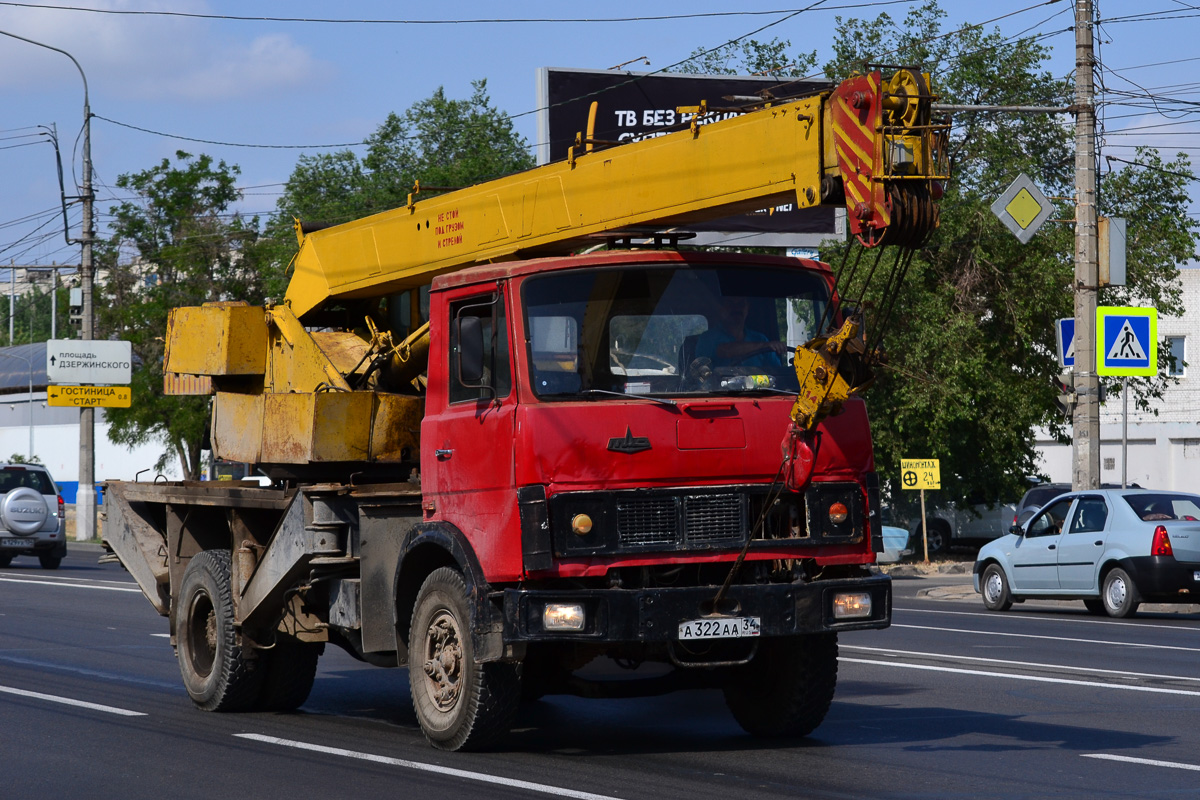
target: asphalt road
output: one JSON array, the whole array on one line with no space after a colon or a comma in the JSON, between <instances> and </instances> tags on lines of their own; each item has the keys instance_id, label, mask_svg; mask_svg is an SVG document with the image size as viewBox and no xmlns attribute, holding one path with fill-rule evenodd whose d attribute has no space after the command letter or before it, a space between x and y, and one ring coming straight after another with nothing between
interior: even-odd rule
<instances>
[{"instance_id":1,"label":"asphalt road","mask_svg":"<svg viewBox=\"0 0 1200 800\"><path fill-rule=\"evenodd\" d=\"M781 797L850 798L1192 798L1200 792L1200 614L1161 613L1114 621L1088 616L1080 604L1024 604L1005 614L990 614L964 587L969 576L897 579L894 624L890 630L842 635L839 693L824 724L808 740L763 742L746 737L731 719L717 692L685 692L658 698L602 701L554 697L529 705L502 747L483 754L441 754L424 743L410 708L405 672L363 666L336 648L326 650L312 695L298 714L209 714L195 710L182 689L164 618L157 615L117 565L96 566L96 551L75 549L58 571L42 571L33 559L19 558L0 574L0 735L4 756L0 797L175 798L326 798L383 796L636 798Z\"/></svg>"}]
</instances>

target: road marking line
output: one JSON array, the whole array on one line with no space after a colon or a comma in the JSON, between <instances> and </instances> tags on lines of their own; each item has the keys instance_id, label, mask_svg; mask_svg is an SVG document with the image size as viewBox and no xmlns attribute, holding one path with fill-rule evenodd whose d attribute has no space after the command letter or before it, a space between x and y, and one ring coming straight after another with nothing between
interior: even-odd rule
<instances>
[{"instance_id":1,"label":"road marking line","mask_svg":"<svg viewBox=\"0 0 1200 800\"><path fill-rule=\"evenodd\" d=\"M839 661L899 668L998 678L1068 685L1094 688L1111 689L1199 697L1199 691L1109 683L1007 673L946 667L942 667L865 659L839 657Z\"/></svg>"},{"instance_id":2,"label":"road marking line","mask_svg":"<svg viewBox=\"0 0 1200 800\"><path fill-rule=\"evenodd\" d=\"M891 628L904 628L933 631L990 636L1020 638L1103 645L1107 645L1136 648L1189 652L1200 652L1200 647L1190 647L1114 641L1017 633L973 630L898 624L892 623Z\"/></svg>"},{"instance_id":3,"label":"road marking line","mask_svg":"<svg viewBox=\"0 0 1200 800\"><path fill-rule=\"evenodd\" d=\"M1081 757L1088 758L1139 764L1162 767L1195 771L1200 771L1200 765L1190 764L1178 762L1113 755L1111 754L1080 754Z\"/></svg>"},{"instance_id":4,"label":"road marking line","mask_svg":"<svg viewBox=\"0 0 1200 800\"><path fill-rule=\"evenodd\" d=\"M890 653L899 655L992 663L1044 668L1108 674L1135 677L1200 682L1200 677L1193 677L1174 675L1167 675L1064 665L956 655L941 653L932 653L841 644L839 648L882 653Z\"/></svg>"},{"instance_id":5,"label":"road marking line","mask_svg":"<svg viewBox=\"0 0 1200 800\"><path fill-rule=\"evenodd\" d=\"M525 790L580 800L618 800L614 796L602 795L520 780L512 779L431 764L400 759L297 741L255 734L234 734L235 737L276 745L422 771Z\"/></svg>"},{"instance_id":6,"label":"road marking line","mask_svg":"<svg viewBox=\"0 0 1200 800\"><path fill-rule=\"evenodd\" d=\"M969 612L901 607L893 607L894 611L980 617L987 617L998 620L1005 619L1033 621L1066 622L1127 628L1138 627L1160 630L1168 627L1160 623L1168 621L1162 619L1159 624L1096 618L1082 615L1046 616L1018 613L999 614L995 612ZM1200 632L1200 627L1194 626L1172 625L1167 629L1175 631Z\"/></svg>"},{"instance_id":7,"label":"road marking line","mask_svg":"<svg viewBox=\"0 0 1200 800\"><path fill-rule=\"evenodd\" d=\"M36 692L18 689L12 687L0 686L0 693L5 693L13 695L42 700L114 714L124 716L146 716L145 713L104 705Z\"/></svg>"},{"instance_id":8,"label":"road marking line","mask_svg":"<svg viewBox=\"0 0 1200 800\"><path fill-rule=\"evenodd\" d=\"M106 586L76 583L69 583L36 579L19 579L4 577L0 577L0 582L4 582L24 584L37 584L61 587L92 589L115 591L140 592L140 588L135 587L113 586Z\"/></svg>"}]
</instances>

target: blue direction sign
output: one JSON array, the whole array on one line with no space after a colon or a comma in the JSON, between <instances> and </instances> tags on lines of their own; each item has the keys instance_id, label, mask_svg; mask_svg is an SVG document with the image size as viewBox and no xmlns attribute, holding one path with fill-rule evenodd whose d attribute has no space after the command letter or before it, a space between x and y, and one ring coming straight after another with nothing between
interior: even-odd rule
<instances>
[{"instance_id":1,"label":"blue direction sign","mask_svg":"<svg viewBox=\"0 0 1200 800\"><path fill-rule=\"evenodd\" d=\"M1155 308L1105 307L1097 308L1097 374L1116 376L1152 376L1157 374L1157 313Z\"/></svg>"},{"instance_id":2,"label":"blue direction sign","mask_svg":"<svg viewBox=\"0 0 1200 800\"><path fill-rule=\"evenodd\" d=\"M1056 333L1058 359L1061 367L1073 367L1075 363L1075 318L1063 318L1056 321Z\"/></svg>"}]
</instances>

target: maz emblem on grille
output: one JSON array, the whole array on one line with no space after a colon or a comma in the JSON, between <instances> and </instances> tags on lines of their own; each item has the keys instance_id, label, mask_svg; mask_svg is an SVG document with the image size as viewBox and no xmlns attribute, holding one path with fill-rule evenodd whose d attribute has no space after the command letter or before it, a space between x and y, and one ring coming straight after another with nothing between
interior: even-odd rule
<instances>
[{"instance_id":1,"label":"maz emblem on grille","mask_svg":"<svg viewBox=\"0 0 1200 800\"><path fill-rule=\"evenodd\" d=\"M607 450L623 453L636 453L651 449L650 440L646 437L635 437L632 435L631 428L627 427L626 434L622 437L615 437L610 439L607 446Z\"/></svg>"}]
</instances>

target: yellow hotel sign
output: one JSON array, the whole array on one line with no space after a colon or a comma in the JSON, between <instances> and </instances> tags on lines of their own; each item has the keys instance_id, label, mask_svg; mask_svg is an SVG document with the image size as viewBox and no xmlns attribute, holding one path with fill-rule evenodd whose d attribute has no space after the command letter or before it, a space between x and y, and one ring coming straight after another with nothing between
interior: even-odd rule
<instances>
[{"instance_id":1,"label":"yellow hotel sign","mask_svg":"<svg viewBox=\"0 0 1200 800\"><path fill-rule=\"evenodd\" d=\"M126 408L131 406L131 388L127 386L47 386L48 403L50 406L71 407L117 407Z\"/></svg>"},{"instance_id":2,"label":"yellow hotel sign","mask_svg":"<svg viewBox=\"0 0 1200 800\"><path fill-rule=\"evenodd\" d=\"M940 489L940 461L936 459L901 459L901 481L903 489L930 489Z\"/></svg>"}]
</instances>

